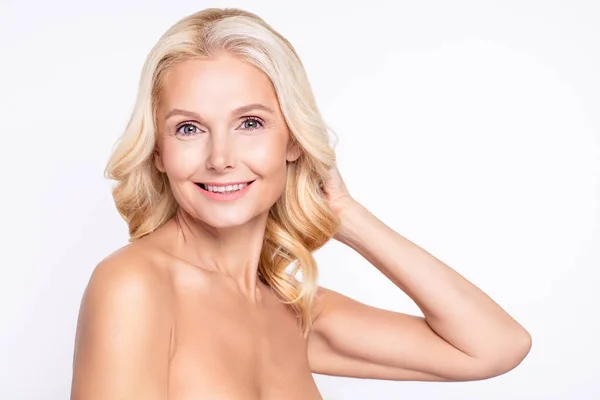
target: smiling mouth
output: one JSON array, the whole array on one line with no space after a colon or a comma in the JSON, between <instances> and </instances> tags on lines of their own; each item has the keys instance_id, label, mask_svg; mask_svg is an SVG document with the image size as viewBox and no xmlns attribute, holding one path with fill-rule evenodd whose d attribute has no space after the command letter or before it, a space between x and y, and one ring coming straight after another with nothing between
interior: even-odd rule
<instances>
[{"instance_id":1,"label":"smiling mouth","mask_svg":"<svg viewBox=\"0 0 600 400\"><path fill-rule=\"evenodd\" d=\"M203 190L215 193L233 193L243 189L253 183L255 180L244 183L237 184L231 185L209 185L197 182L194 183Z\"/></svg>"}]
</instances>

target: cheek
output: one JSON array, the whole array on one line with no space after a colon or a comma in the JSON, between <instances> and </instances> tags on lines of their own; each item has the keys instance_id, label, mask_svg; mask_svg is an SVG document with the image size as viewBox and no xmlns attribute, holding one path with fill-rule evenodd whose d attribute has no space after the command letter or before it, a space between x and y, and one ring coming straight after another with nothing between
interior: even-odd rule
<instances>
[{"instance_id":1,"label":"cheek","mask_svg":"<svg viewBox=\"0 0 600 400\"><path fill-rule=\"evenodd\" d=\"M198 148L191 143L173 142L168 142L163 145L162 154L162 158L165 171L171 180L185 180L197 170L200 162L200 157L198 157Z\"/></svg>"},{"instance_id":2,"label":"cheek","mask_svg":"<svg viewBox=\"0 0 600 400\"><path fill-rule=\"evenodd\" d=\"M265 178L273 177L282 173L285 175L286 157L286 142L278 137L275 141L273 137L265 137L260 140L249 141L245 143L242 150L257 173Z\"/></svg>"},{"instance_id":3,"label":"cheek","mask_svg":"<svg viewBox=\"0 0 600 400\"><path fill-rule=\"evenodd\" d=\"M258 144L247 149L248 164L261 178L260 189L262 201L272 207L275 202L282 194L285 188L287 172L286 155L286 144L280 140L274 141L272 140L268 143Z\"/></svg>"}]
</instances>

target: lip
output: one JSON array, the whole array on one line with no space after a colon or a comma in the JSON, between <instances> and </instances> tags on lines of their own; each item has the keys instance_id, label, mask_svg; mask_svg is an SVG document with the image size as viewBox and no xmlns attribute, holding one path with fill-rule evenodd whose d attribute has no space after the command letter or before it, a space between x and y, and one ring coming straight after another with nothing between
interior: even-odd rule
<instances>
[{"instance_id":1,"label":"lip","mask_svg":"<svg viewBox=\"0 0 600 400\"><path fill-rule=\"evenodd\" d=\"M252 181L246 181L226 182L227 183L219 182L196 182L197 184L199 183L204 185L217 186L225 186L239 184L250 183L254 181L255 180L250 180Z\"/></svg>"},{"instance_id":2,"label":"lip","mask_svg":"<svg viewBox=\"0 0 600 400\"><path fill-rule=\"evenodd\" d=\"M245 195L253 184L255 180L247 182L239 182L223 184L223 183L215 184L217 183L206 183L202 182L201 185L220 186L224 186L238 184L249 183L243 189L233 192L228 193L222 192L212 192L202 188L197 182L195 186L199 189L199 191L210 199L222 202L226 202L235 200Z\"/></svg>"}]
</instances>

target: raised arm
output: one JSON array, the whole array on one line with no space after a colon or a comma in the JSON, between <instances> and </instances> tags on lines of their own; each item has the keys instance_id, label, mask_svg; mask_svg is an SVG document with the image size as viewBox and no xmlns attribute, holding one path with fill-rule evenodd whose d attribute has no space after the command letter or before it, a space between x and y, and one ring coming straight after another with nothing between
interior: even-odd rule
<instances>
[{"instance_id":1,"label":"raised arm","mask_svg":"<svg viewBox=\"0 0 600 400\"><path fill-rule=\"evenodd\" d=\"M314 322L309 339L309 361L314 372L333 375L394 380L422 380L447 381L480 380L503 374L517 366L529 352L531 345L530 334L485 293L447 265L387 226L361 205L351 199L336 167L332 172L332 179L326 184L326 193L333 210L340 216L341 224L335 237L358 252L416 302L425 317L416 316L370 307L333 291L321 288L313 310Z\"/></svg>"},{"instance_id":2,"label":"raised arm","mask_svg":"<svg viewBox=\"0 0 600 400\"><path fill-rule=\"evenodd\" d=\"M352 208L352 216L345 221L338 238L361 254L415 301L424 314L425 318L370 307L333 291L321 288L315 307L315 320L309 341L309 358L314 372L336 375L397 380L419 380L456 381L485 379L505 373L518 365L529 351L531 339L527 331L481 290L448 266L385 225L363 207L357 204Z\"/></svg>"},{"instance_id":3,"label":"raised arm","mask_svg":"<svg viewBox=\"0 0 600 400\"><path fill-rule=\"evenodd\" d=\"M168 304L168 289L159 273L125 255L120 255L103 262L95 270L83 296L76 333L71 400L106 400L110 399L131 400L161 400L167 398L168 370L170 354L171 316Z\"/></svg>"}]
</instances>

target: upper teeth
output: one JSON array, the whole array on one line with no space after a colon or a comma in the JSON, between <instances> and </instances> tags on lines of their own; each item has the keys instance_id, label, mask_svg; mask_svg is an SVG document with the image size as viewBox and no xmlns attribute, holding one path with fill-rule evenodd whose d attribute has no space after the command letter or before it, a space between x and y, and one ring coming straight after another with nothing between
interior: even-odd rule
<instances>
[{"instance_id":1,"label":"upper teeth","mask_svg":"<svg viewBox=\"0 0 600 400\"><path fill-rule=\"evenodd\" d=\"M208 191L215 192L227 192L236 191L242 189L246 186L247 186L247 183L242 183L244 184L239 184L223 186L215 186L205 185Z\"/></svg>"}]
</instances>

